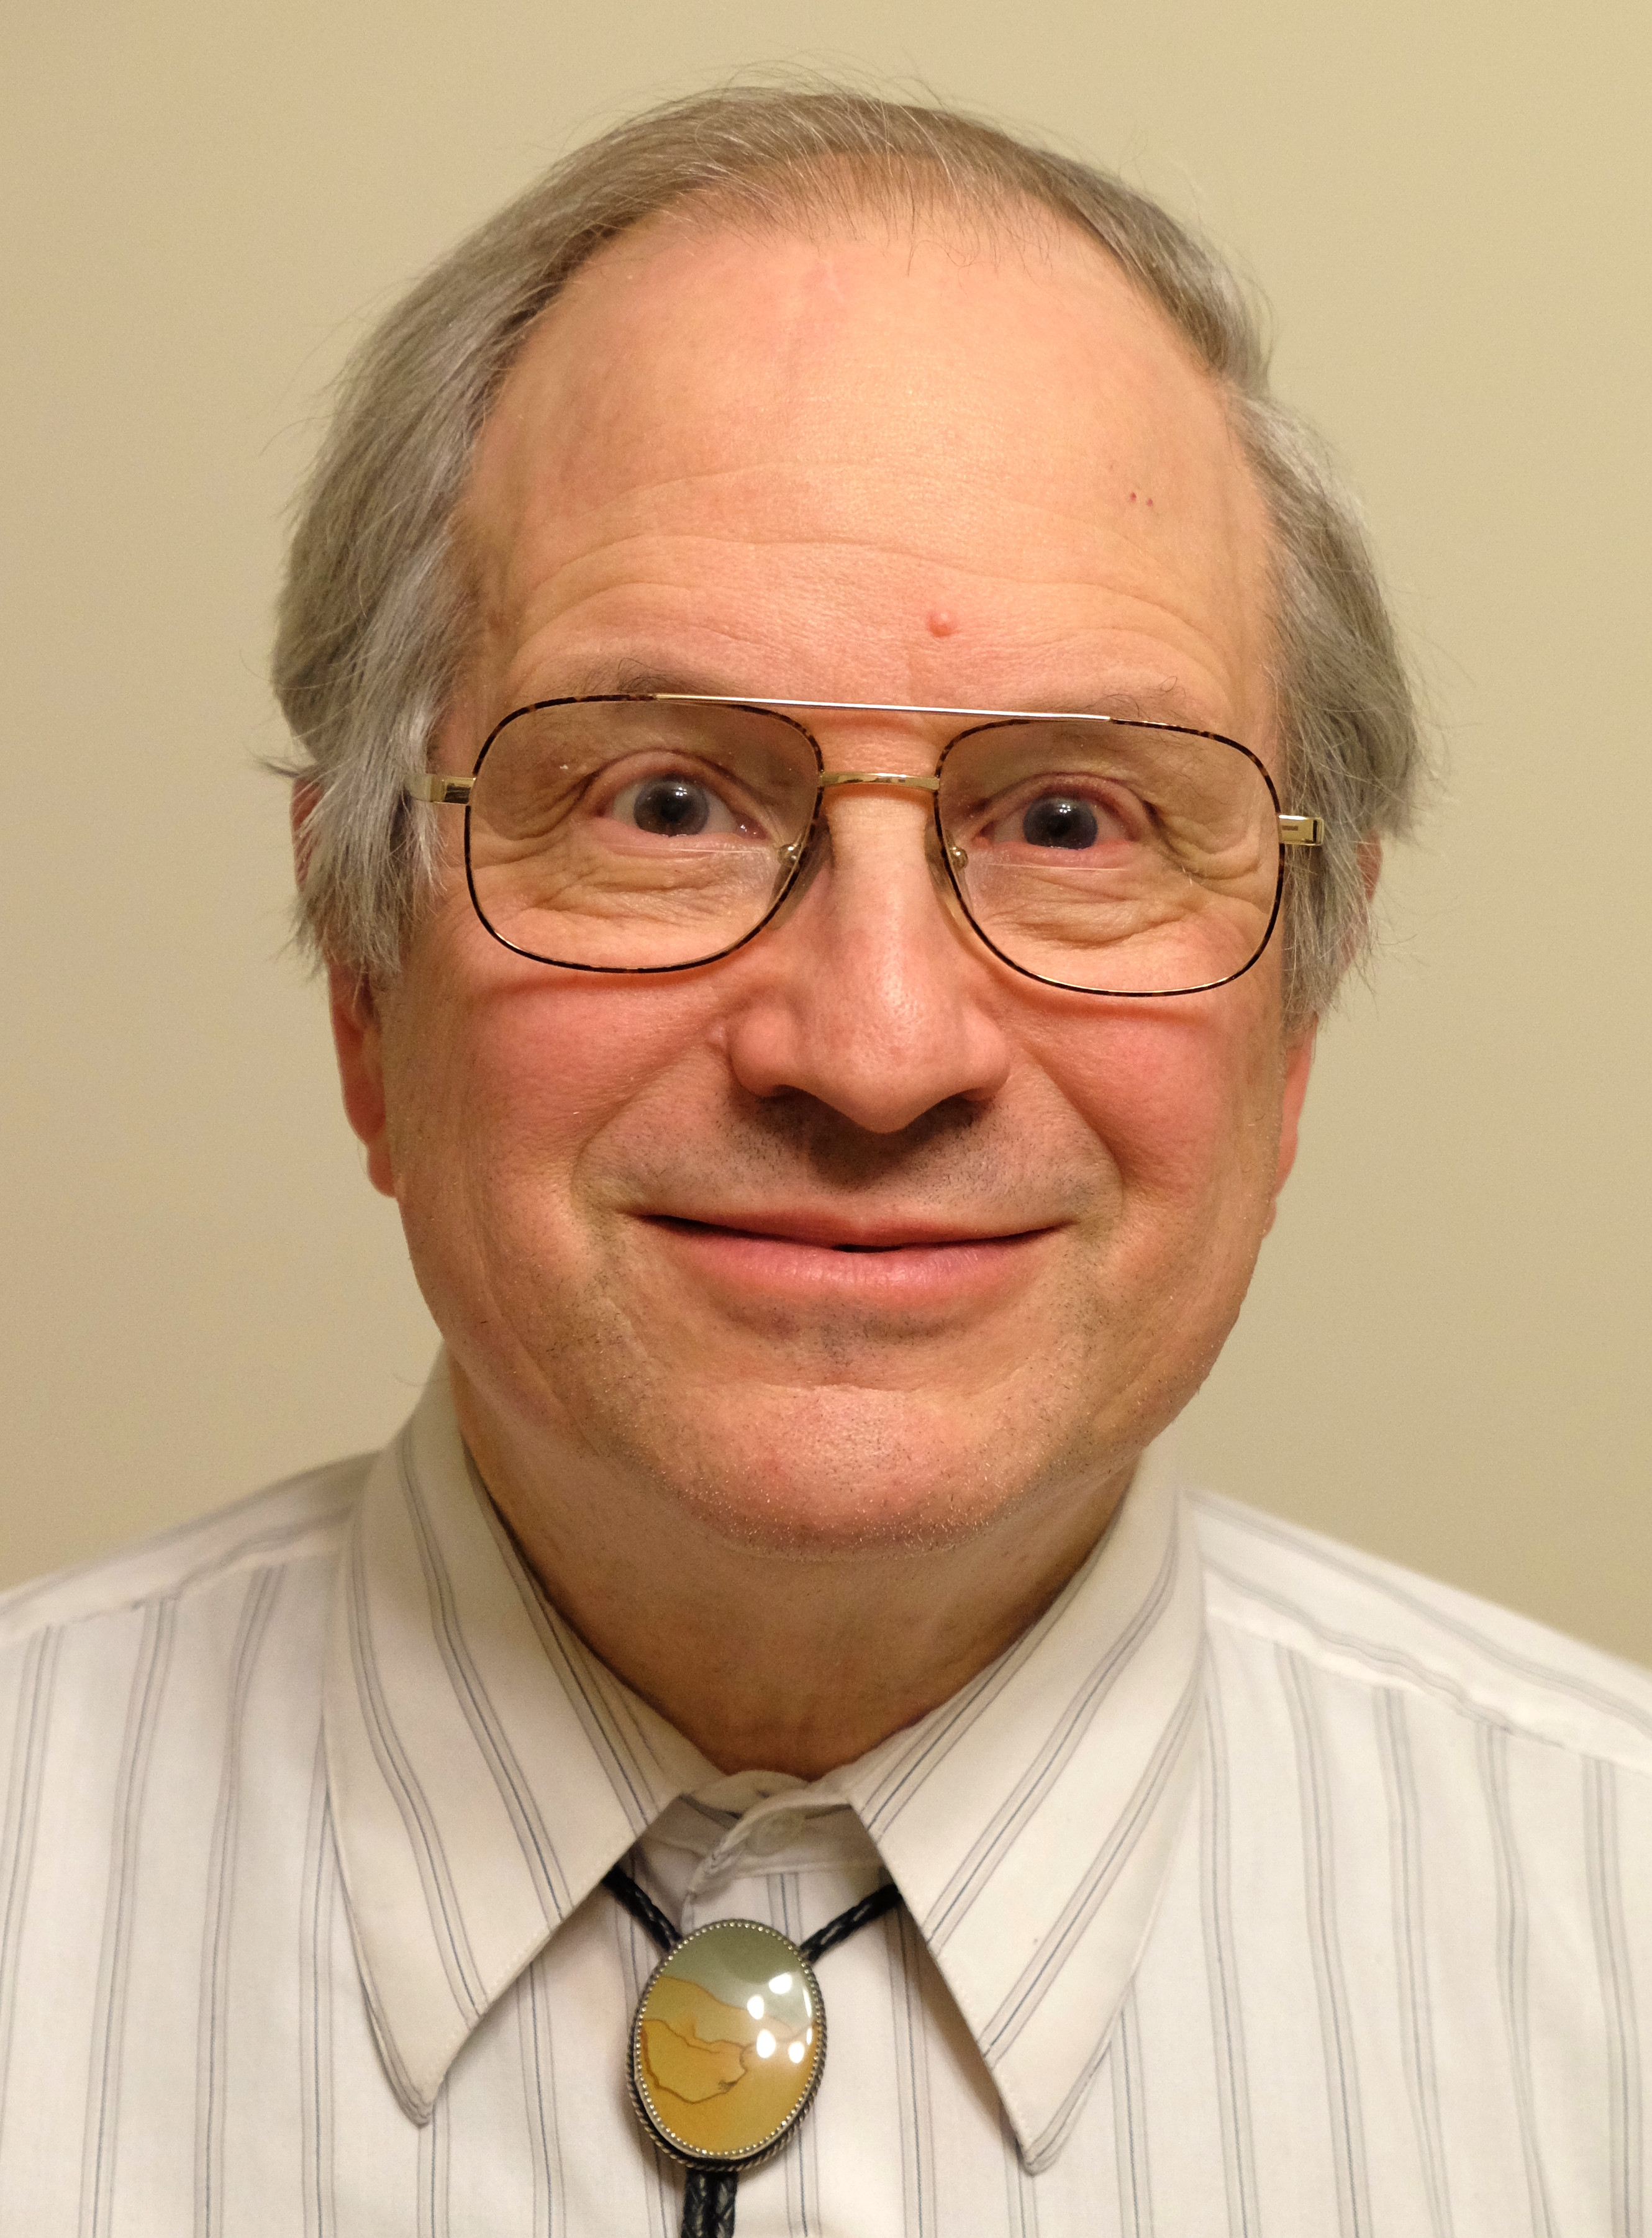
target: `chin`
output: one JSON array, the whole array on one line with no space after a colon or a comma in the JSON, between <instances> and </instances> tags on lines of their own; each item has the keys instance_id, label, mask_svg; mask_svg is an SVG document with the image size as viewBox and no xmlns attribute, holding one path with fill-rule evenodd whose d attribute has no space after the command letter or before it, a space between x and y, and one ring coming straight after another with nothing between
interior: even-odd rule
<instances>
[{"instance_id":1,"label":"chin","mask_svg":"<svg viewBox=\"0 0 1652 2238\"><path fill-rule=\"evenodd\" d=\"M930 1408L896 1394L859 1391L816 1394L785 1424L746 1420L693 1457L681 1448L652 1457L655 1484L674 1504L729 1542L771 1556L822 1560L866 1553L933 1552L974 1539L1038 1497L1052 1480L1071 1476L1034 1433L1018 1440L996 1435L988 1446L961 1432L956 1418L939 1425ZM984 1451L1016 1455L1013 1472L983 1466Z\"/></svg>"}]
</instances>

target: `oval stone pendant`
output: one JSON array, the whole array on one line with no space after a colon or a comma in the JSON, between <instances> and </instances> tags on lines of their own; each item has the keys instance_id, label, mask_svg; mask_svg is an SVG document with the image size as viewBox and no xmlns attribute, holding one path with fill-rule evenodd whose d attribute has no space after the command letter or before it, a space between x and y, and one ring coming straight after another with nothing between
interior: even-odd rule
<instances>
[{"instance_id":1,"label":"oval stone pendant","mask_svg":"<svg viewBox=\"0 0 1652 2238\"><path fill-rule=\"evenodd\" d=\"M640 1999L632 2030L628 2078L633 2099L644 2126L663 2150L680 2162L748 2168L777 2152L805 2115L820 2080L826 2051L825 2016L813 1970L795 1944L770 1927L746 1919L709 1923L683 1937L655 1970Z\"/></svg>"}]
</instances>

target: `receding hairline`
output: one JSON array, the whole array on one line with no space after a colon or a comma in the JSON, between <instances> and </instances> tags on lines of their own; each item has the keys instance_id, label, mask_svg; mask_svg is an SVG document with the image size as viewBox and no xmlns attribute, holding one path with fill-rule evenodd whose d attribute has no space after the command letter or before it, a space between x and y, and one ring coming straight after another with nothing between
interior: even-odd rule
<instances>
[{"instance_id":1,"label":"receding hairline","mask_svg":"<svg viewBox=\"0 0 1652 2238\"><path fill-rule=\"evenodd\" d=\"M880 227L887 244L931 242L959 253L961 262L995 262L1003 252L1052 263L1064 247L1117 278L1148 312L1174 351L1224 400L1232 385L1201 353L1194 338L1149 283L1077 210L1062 207L1032 180L1007 180L973 164L952 171L935 155L902 152L879 162L858 153L830 149L806 162L774 161L713 183L693 186L590 244L550 297L518 333L499 372L477 440L514 368L536 336L573 296L598 283L610 262L677 240L731 235L756 241L793 240L819 248L869 238Z\"/></svg>"},{"instance_id":2,"label":"receding hairline","mask_svg":"<svg viewBox=\"0 0 1652 2238\"><path fill-rule=\"evenodd\" d=\"M1081 221L1028 183L1002 179L972 165L952 171L933 156L905 153L883 162L851 151L830 150L807 161L776 159L720 180L691 186L593 246L569 279L626 241L660 228L746 232L756 237L787 235L819 241L855 236L868 222L881 224L889 238L917 237L927 225L958 235L976 222L981 229L971 252L1066 235L1101 250L1118 269L1121 262Z\"/></svg>"},{"instance_id":3,"label":"receding hairline","mask_svg":"<svg viewBox=\"0 0 1652 2238\"><path fill-rule=\"evenodd\" d=\"M1145 315L1158 340L1215 404L1228 442L1231 465L1253 507L1257 623L1265 656L1274 650L1277 632L1277 524L1231 406L1233 385L1202 357L1191 338L1148 285L1082 220L1045 198L970 175L955 181L920 157L926 177L911 195L893 193L906 177L834 152L801 174L778 163L757 175L689 190L594 244L514 340L473 441L468 467L452 515L451 561L466 612L465 649L454 679L448 715L476 674L474 664L493 625L502 619L490 586L489 528L474 501L496 409L524 361L590 289L613 285L614 266L631 253L647 259L721 239L796 242L819 249L868 240L956 250L960 262L997 262L1001 254L1045 266L1055 278L1063 250L1118 282ZM1270 658L1264 658L1259 694L1269 740L1277 732L1278 712Z\"/></svg>"}]
</instances>

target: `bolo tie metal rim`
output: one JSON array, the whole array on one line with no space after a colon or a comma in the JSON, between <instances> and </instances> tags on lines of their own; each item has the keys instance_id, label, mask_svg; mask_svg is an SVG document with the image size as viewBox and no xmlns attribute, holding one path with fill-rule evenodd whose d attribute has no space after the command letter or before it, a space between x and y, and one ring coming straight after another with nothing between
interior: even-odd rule
<instances>
[{"instance_id":1,"label":"bolo tie metal rim","mask_svg":"<svg viewBox=\"0 0 1652 2238\"><path fill-rule=\"evenodd\" d=\"M827 2049L827 2028L825 2007L813 1967L798 1945L767 1923L733 1917L707 1923L686 1935L658 1962L643 1987L633 2018L626 2076L633 2107L645 2132L661 2152L682 2167L714 2172L745 2173L767 2162L780 2153L811 2109L823 2077ZM812 2076L801 2096L777 2126L748 2151L737 2156L700 2151L673 2135L651 2104L641 2076L641 2025L650 1996L657 1981L690 1942L732 1927L755 1929L780 1945L806 1983L819 2040Z\"/></svg>"}]
</instances>

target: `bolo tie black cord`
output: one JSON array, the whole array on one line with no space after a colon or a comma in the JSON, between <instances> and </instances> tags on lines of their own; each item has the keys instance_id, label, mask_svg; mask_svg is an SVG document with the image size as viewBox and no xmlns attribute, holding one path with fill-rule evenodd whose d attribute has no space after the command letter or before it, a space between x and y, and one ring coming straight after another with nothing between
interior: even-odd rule
<instances>
[{"instance_id":1,"label":"bolo tie black cord","mask_svg":"<svg viewBox=\"0 0 1652 2238\"><path fill-rule=\"evenodd\" d=\"M629 1913L637 1920L664 1953L668 1954L682 1938L677 1928L629 1875L617 1865L605 1874L603 1884Z\"/></svg>"},{"instance_id":2,"label":"bolo tie black cord","mask_svg":"<svg viewBox=\"0 0 1652 2238\"><path fill-rule=\"evenodd\" d=\"M739 2168L701 2162L687 2168L680 2238L733 2238ZM900 1900L898 1887L888 1882L829 1922L798 1946L811 1966L861 1928L891 1910ZM603 1884L666 1954L681 1940L680 1931L629 1875L616 1865L605 1876Z\"/></svg>"},{"instance_id":3,"label":"bolo tie black cord","mask_svg":"<svg viewBox=\"0 0 1652 2238\"><path fill-rule=\"evenodd\" d=\"M687 2170L680 2238L733 2238L739 2170L694 2165Z\"/></svg>"}]
</instances>

